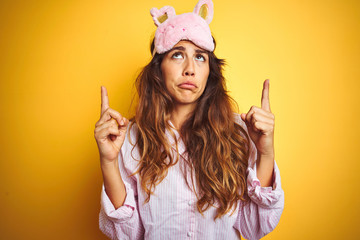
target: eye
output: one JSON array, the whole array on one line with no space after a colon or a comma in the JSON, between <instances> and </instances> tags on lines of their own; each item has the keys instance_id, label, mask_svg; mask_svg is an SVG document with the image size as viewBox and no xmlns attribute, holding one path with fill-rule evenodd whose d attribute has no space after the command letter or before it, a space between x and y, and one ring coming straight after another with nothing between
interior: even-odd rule
<instances>
[{"instance_id":1,"label":"eye","mask_svg":"<svg viewBox=\"0 0 360 240\"><path fill-rule=\"evenodd\" d=\"M197 54L199 55L196 55L196 60L203 61L205 61L205 57L201 54Z\"/></svg>"},{"instance_id":2,"label":"eye","mask_svg":"<svg viewBox=\"0 0 360 240\"><path fill-rule=\"evenodd\" d=\"M181 52L175 52L172 56L172 58L176 59L180 59L184 57L183 56Z\"/></svg>"}]
</instances>

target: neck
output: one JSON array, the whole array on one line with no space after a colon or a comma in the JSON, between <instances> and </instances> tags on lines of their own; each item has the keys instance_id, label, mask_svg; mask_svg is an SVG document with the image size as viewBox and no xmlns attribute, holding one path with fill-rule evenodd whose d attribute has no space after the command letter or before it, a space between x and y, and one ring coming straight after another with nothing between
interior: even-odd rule
<instances>
[{"instance_id":1,"label":"neck","mask_svg":"<svg viewBox=\"0 0 360 240\"><path fill-rule=\"evenodd\" d=\"M195 104L188 104L184 105L178 104L174 109L172 113L170 118L173 125L174 125L175 129L179 130L184 122L193 111L195 108Z\"/></svg>"}]
</instances>

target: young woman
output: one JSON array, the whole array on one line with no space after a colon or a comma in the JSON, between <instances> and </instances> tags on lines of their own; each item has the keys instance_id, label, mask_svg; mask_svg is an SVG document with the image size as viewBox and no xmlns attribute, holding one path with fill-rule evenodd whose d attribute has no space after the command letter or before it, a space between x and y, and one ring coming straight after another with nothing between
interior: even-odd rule
<instances>
[{"instance_id":1,"label":"young woman","mask_svg":"<svg viewBox=\"0 0 360 240\"><path fill-rule=\"evenodd\" d=\"M223 60L217 58L213 52L215 45L208 26L212 19L213 7L211 0L200 0L192 13L177 15L172 7L167 6L161 9L152 9L151 13L158 28L151 49L153 58L138 77L136 82L139 98L136 114L130 122L119 113L109 107L107 92L105 87L101 88L102 99L100 120L95 125L95 138L99 148L101 168L104 182L101 195L101 209L99 217L99 225L102 232L112 239L238 239L242 236L247 239L259 239L273 230L279 221L284 205L284 194L281 186L279 170L274 159L274 116L271 112L269 101L269 79L264 82L262 96L261 107L252 106L248 113L239 115L234 113L233 104L225 89L225 80L222 74Z\"/></svg>"}]
</instances>

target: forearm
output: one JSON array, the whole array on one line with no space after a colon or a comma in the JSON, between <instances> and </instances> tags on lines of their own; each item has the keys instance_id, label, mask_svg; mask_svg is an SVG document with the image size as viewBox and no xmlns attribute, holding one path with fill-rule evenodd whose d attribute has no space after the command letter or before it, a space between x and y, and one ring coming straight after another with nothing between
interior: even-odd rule
<instances>
[{"instance_id":1,"label":"forearm","mask_svg":"<svg viewBox=\"0 0 360 240\"><path fill-rule=\"evenodd\" d=\"M258 153L258 157L256 165L257 167L256 172L257 170L257 176L260 182L262 188L263 187L267 187L272 186L273 182L274 159L274 155L267 156L259 154Z\"/></svg>"},{"instance_id":2,"label":"forearm","mask_svg":"<svg viewBox=\"0 0 360 240\"><path fill-rule=\"evenodd\" d=\"M102 172L105 191L115 208L116 209L123 205L126 195L126 191L125 186L121 177L120 172L118 166L118 161L114 161L113 163L102 164L106 161L101 161L101 168Z\"/></svg>"}]
</instances>

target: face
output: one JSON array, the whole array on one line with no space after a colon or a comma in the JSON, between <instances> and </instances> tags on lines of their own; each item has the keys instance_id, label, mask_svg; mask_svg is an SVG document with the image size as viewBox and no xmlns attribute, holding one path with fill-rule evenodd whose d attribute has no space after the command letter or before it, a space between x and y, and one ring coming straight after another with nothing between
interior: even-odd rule
<instances>
[{"instance_id":1,"label":"face","mask_svg":"<svg viewBox=\"0 0 360 240\"><path fill-rule=\"evenodd\" d=\"M207 51L204 50L198 47L189 41L180 41L164 56L161 65L162 74L165 82L166 88L177 106L182 105L189 105L195 106L196 102L204 91L209 74L209 59Z\"/></svg>"}]
</instances>

